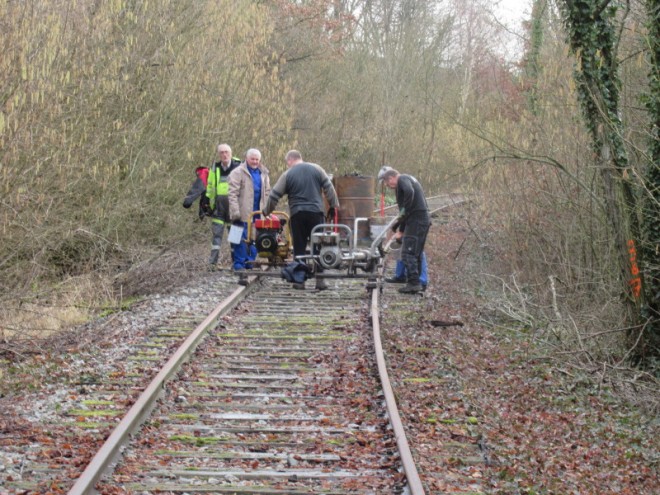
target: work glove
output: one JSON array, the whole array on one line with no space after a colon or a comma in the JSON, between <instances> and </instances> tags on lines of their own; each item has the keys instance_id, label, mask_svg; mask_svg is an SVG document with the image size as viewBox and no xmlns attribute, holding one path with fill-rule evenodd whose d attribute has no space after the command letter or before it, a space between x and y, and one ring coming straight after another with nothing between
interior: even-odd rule
<instances>
[{"instance_id":1,"label":"work glove","mask_svg":"<svg viewBox=\"0 0 660 495\"><path fill-rule=\"evenodd\" d=\"M240 227L243 227L243 223L240 219L238 220L234 220L232 221L232 225Z\"/></svg>"},{"instance_id":2,"label":"work glove","mask_svg":"<svg viewBox=\"0 0 660 495\"><path fill-rule=\"evenodd\" d=\"M210 216L211 216L212 212L210 205L210 201L209 198L204 195L203 194L200 198L200 210L204 212L205 215Z\"/></svg>"},{"instance_id":3,"label":"work glove","mask_svg":"<svg viewBox=\"0 0 660 495\"><path fill-rule=\"evenodd\" d=\"M330 207L328 210L327 215L327 217L333 224L335 220L336 210L334 207Z\"/></svg>"}]
</instances>

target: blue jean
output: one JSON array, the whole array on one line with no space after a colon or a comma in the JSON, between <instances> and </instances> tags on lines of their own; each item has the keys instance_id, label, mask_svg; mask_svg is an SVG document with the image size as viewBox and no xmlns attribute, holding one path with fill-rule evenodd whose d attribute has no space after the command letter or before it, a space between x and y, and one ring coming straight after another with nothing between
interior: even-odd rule
<instances>
[{"instance_id":1,"label":"blue jean","mask_svg":"<svg viewBox=\"0 0 660 495\"><path fill-rule=\"evenodd\" d=\"M247 222L243 222L243 226L242 241L238 244L230 244L232 253L233 265L233 270L251 269L252 267L251 261L255 261L257 254L257 250L253 243L248 245L246 241L247 239Z\"/></svg>"},{"instance_id":2,"label":"blue jean","mask_svg":"<svg viewBox=\"0 0 660 495\"><path fill-rule=\"evenodd\" d=\"M428 283L428 269L426 257L424 252L422 252L421 257L421 268L420 272L419 281L422 286L426 286ZM395 277L400 278L407 278L406 268L404 262L400 259L396 261L395 273Z\"/></svg>"}]
</instances>

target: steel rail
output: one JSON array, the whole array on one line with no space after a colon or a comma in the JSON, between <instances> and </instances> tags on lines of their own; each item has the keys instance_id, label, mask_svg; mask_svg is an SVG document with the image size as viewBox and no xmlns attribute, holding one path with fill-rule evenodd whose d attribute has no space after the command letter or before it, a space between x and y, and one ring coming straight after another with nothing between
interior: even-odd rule
<instances>
[{"instance_id":1,"label":"steel rail","mask_svg":"<svg viewBox=\"0 0 660 495\"><path fill-rule=\"evenodd\" d=\"M195 349L210 327L215 324L218 318L226 314L252 291L256 284L257 277L250 275L248 285L237 288L230 296L225 299L209 314L205 320L196 327L171 357L129 410L87 466L68 493L70 495L80 495L96 493L94 487L96 483L104 473L117 458L122 447L129 435L135 432L153 408L163 392L165 383L175 374Z\"/></svg>"},{"instance_id":2,"label":"steel rail","mask_svg":"<svg viewBox=\"0 0 660 495\"><path fill-rule=\"evenodd\" d=\"M371 310L371 317L375 352L378 370L389 416L395 437L401 460L408 483L409 491L411 495L426 495L411 451L407 439L398 409L392 386L389 378L385 361L380 332L379 303L379 290L377 289L372 291Z\"/></svg>"},{"instance_id":3,"label":"steel rail","mask_svg":"<svg viewBox=\"0 0 660 495\"><path fill-rule=\"evenodd\" d=\"M430 213L433 214L448 207L453 206L459 205L466 202L471 201L464 194L458 193L449 193L451 194L446 194L428 197L426 202L431 202L437 199L447 198L450 203L434 208L430 208ZM382 209L386 212L399 208L397 204L392 205L386 206ZM372 211L376 214L380 213L380 208L377 208Z\"/></svg>"},{"instance_id":4,"label":"steel rail","mask_svg":"<svg viewBox=\"0 0 660 495\"><path fill-rule=\"evenodd\" d=\"M372 290L371 312L372 326L375 352L378 370L386 403L387 409L408 484L410 495L426 495L406 437L394 394L388 374L383 350L380 331L379 290ZM448 195L451 202L430 210L432 214L452 206L464 203L470 200L461 195ZM384 210L398 208L397 204L385 208ZM441 198L445 195L428 198L430 200ZM456 201L452 196L460 196Z\"/></svg>"}]
</instances>

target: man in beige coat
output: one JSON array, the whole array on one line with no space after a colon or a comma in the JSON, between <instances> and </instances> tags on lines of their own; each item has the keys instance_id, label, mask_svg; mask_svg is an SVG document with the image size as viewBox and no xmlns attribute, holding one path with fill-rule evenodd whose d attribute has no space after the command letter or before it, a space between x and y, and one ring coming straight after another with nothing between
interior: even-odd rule
<instances>
[{"instance_id":1,"label":"man in beige coat","mask_svg":"<svg viewBox=\"0 0 660 495\"><path fill-rule=\"evenodd\" d=\"M242 241L237 244L231 244L234 271L239 271L252 268L252 263L257 255L256 246L247 244L247 222L251 213L262 210L265 206L270 190L269 170L261 163L261 154L259 150L252 148L247 151L245 160L230 174L228 179L229 189L228 193L229 207L229 217L232 225L243 228ZM255 214L255 219L260 217Z\"/></svg>"}]
</instances>

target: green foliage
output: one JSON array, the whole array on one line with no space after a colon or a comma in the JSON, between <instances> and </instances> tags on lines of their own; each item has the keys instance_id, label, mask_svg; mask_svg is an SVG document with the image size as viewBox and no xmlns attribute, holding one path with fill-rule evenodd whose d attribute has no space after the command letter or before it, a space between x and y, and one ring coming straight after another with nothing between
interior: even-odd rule
<instances>
[{"instance_id":1,"label":"green foliage","mask_svg":"<svg viewBox=\"0 0 660 495\"><path fill-rule=\"evenodd\" d=\"M569 44L577 59L575 78L578 85L578 96L585 116L585 120L594 142L594 147L599 154L603 141L602 130L598 128L603 123L612 129L608 136L614 147L612 156L617 167L624 167L627 161L626 154L620 134L621 124L619 112L619 96L621 83L617 71L615 28L613 21L619 8L615 3L592 0L561 1L564 12Z\"/></svg>"},{"instance_id":2,"label":"green foliage","mask_svg":"<svg viewBox=\"0 0 660 495\"><path fill-rule=\"evenodd\" d=\"M73 409L68 412L69 415L74 416L88 418L94 417L98 417L119 416L124 414L124 411L120 410L97 410L77 409Z\"/></svg>"},{"instance_id":3,"label":"green foliage","mask_svg":"<svg viewBox=\"0 0 660 495\"><path fill-rule=\"evenodd\" d=\"M134 297L130 297L121 300L119 304L112 303L104 304L100 311L98 316L102 318L118 312L125 311L129 310L132 305L140 301L140 298Z\"/></svg>"}]
</instances>

